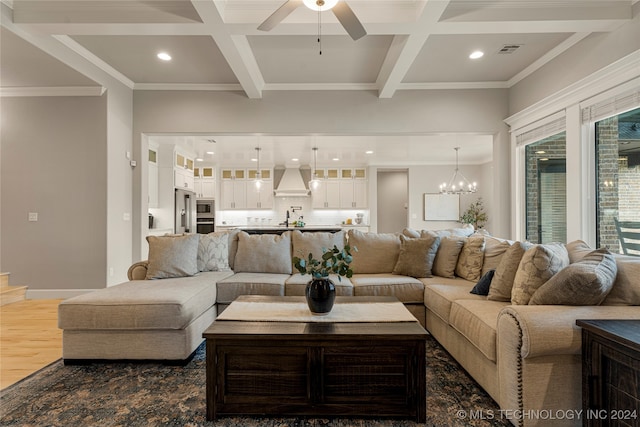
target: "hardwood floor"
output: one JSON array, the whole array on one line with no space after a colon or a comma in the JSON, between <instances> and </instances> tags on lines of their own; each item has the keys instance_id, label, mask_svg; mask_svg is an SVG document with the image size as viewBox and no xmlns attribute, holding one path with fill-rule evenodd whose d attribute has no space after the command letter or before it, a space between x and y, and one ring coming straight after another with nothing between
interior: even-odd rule
<instances>
[{"instance_id":1,"label":"hardwood floor","mask_svg":"<svg viewBox=\"0 0 640 427\"><path fill-rule=\"evenodd\" d=\"M58 359L62 357L62 331L57 327L58 305L62 300L25 300L0 307L0 389L3 389Z\"/></svg>"}]
</instances>

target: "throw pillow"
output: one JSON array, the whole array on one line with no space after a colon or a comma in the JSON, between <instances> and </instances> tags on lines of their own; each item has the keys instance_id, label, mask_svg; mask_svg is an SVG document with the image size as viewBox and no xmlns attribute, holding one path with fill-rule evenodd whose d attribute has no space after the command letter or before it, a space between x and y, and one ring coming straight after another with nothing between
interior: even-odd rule
<instances>
[{"instance_id":1,"label":"throw pillow","mask_svg":"<svg viewBox=\"0 0 640 427\"><path fill-rule=\"evenodd\" d=\"M441 239L433 265L433 274L442 277L451 278L455 278L455 270L458 260L459 255L466 239L465 237L455 236L448 236Z\"/></svg>"},{"instance_id":2,"label":"throw pillow","mask_svg":"<svg viewBox=\"0 0 640 427\"><path fill-rule=\"evenodd\" d=\"M580 260L564 268L536 290L529 302L530 305L600 305L612 289L617 273L616 260L605 247L591 252Z\"/></svg>"},{"instance_id":3,"label":"throw pillow","mask_svg":"<svg viewBox=\"0 0 640 427\"><path fill-rule=\"evenodd\" d=\"M484 296L488 295L492 279L494 278L495 269L491 269L484 274L476 284L470 292L470 293L480 295L484 295Z\"/></svg>"},{"instance_id":4,"label":"throw pillow","mask_svg":"<svg viewBox=\"0 0 640 427\"><path fill-rule=\"evenodd\" d=\"M550 244L538 244L529 249L525 252L519 265L515 277L512 290L511 299L512 304L521 305L526 305L536 290L562 269L569 265L569 259L567 250L563 244L555 243Z\"/></svg>"},{"instance_id":5,"label":"throw pillow","mask_svg":"<svg viewBox=\"0 0 640 427\"><path fill-rule=\"evenodd\" d=\"M487 274L485 273L491 269L496 270L502 258L513 242L506 240L493 237L486 237L485 242L485 247L482 271L482 275Z\"/></svg>"},{"instance_id":6,"label":"throw pillow","mask_svg":"<svg viewBox=\"0 0 640 427\"><path fill-rule=\"evenodd\" d=\"M226 271L230 270L228 257L229 251L229 238L227 232L214 232L204 235L200 235L197 258L198 268L199 271Z\"/></svg>"},{"instance_id":7,"label":"throw pillow","mask_svg":"<svg viewBox=\"0 0 640 427\"><path fill-rule=\"evenodd\" d=\"M594 249L590 247L587 243L581 240L577 240L566 244L565 246L568 252L570 263L574 263L581 260L585 256L591 253Z\"/></svg>"},{"instance_id":8,"label":"throw pillow","mask_svg":"<svg viewBox=\"0 0 640 427\"><path fill-rule=\"evenodd\" d=\"M531 247L531 243L525 242L514 242L505 252L496 269L496 271L492 280L488 295L488 300L497 301L510 301L514 279L520 262L526 250Z\"/></svg>"},{"instance_id":9,"label":"throw pillow","mask_svg":"<svg viewBox=\"0 0 640 427\"><path fill-rule=\"evenodd\" d=\"M242 230L238 235L238 249L235 259L234 272L248 272L269 273L292 274L291 238L291 234L288 230L281 235L273 234L264 234L250 235Z\"/></svg>"},{"instance_id":10,"label":"throw pillow","mask_svg":"<svg viewBox=\"0 0 640 427\"><path fill-rule=\"evenodd\" d=\"M387 273L393 271L399 255L400 249L400 239L399 234L385 233L367 233L352 229L348 233L348 243L352 249L351 253L353 259L350 266L354 274L364 274ZM353 249L357 247L357 251Z\"/></svg>"},{"instance_id":11,"label":"throw pillow","mask_svg":"<svg viewBox=\"0 0 640 427\"><path fill-rule=\"evenodd\" d=\"M408 237L413 238L417 238L421 237L419 231L411 228L405 228L404 230L403 228L402 234Z\"/></svg>"},{"instance_id":12,"label":"throw pillow","mask_svg":"<svg viewBox=\"0 0 640 427\"><path fill-rule=\"evenodd\" d=\"M292 245L292 255L300 258L307 259L310 252L315 259L320 259L323 253L327 250L332 249L334 245L343 250L345 243L345 232L341 231L333 233L327 232L302 232L299 230L294 230L291 235Z\"/></svg>"},{"instance_id":13,"label":"throw pillow","mask_svg":"<svg viewBox=\"0 0 640 427\"><path fill-rule=\"evenodd\" d=\"M475 234L466 239L459 255L455 270L456 275L470 281L477 281L481 276L485 246L485 236Z\"/></svg>"},{"instance_id":14,"label":"throw pillow","mask_svg":"<svg viewBox=\"0 0 640 427\"><path fill-rule=\"evenodd\" d=\"M433 236L428 238L410 238L400 235L401 245L400 251L397 262L392 273L398 275L402 275L420 278L432 277L432 268L441 238Z\"/></svg>"},{"instance_id":15,"label":"throw pillow","mask_svg":"<svg viewBox=\"0 0 640 427\"><path fill-rule=\"evenodd\" d=\"M198 273L198 266L197 261L199 237L197 233L177 236L147 236L147 241L149 245L149 262L147 268L146 279L157 279L192 276Z\"/></svg>"},{"instance_id":16,"label":"throw pillow","mask_svg":"<svg viewBox=\"0 0 640 427\"><path fill-rule=\"evenodd\" d=\"M631 305L640 306L640 280L637 279L640 277L640 257L614 254L617 266L617 275L614 283L613 288L604 301L602 305Z\"/></svg>"}]
</instances>

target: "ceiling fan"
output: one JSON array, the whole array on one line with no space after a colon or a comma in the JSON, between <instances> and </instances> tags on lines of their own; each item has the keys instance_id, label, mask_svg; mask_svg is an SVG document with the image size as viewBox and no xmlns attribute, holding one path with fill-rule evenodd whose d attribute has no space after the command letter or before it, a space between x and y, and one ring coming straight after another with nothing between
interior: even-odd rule
<instances>
[{"instance_id":1,"label":"ceiling fan","mask_svg":"<svg viewBox=\"0 0 640 427\"><path fill-rule=\"evenodd\" d=\"M367 34L363 26L351 9L344 0L288 0L281 6L258 27L259 30L268 31L272 29L296 9L303 4L312 10L320 12L331 9L336 17L353 40L357 40Z\"/></svg>"}]
</instances>

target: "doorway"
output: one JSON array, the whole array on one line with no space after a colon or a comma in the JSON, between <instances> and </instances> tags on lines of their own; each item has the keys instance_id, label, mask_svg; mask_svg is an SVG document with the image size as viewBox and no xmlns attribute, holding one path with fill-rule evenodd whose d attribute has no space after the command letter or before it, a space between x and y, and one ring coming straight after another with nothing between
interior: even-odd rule
<instances>
[{"instance_id":1,"label":"doorway","mask_svg":"<svg viewBox=\"0 0 640 427\"><path fill-rule=\"evenodd\" d=\"M408 226L408 170L378 170L377 175L377 231L380 233L391 233L400 232Z\"/></svg>"}]
</instances>

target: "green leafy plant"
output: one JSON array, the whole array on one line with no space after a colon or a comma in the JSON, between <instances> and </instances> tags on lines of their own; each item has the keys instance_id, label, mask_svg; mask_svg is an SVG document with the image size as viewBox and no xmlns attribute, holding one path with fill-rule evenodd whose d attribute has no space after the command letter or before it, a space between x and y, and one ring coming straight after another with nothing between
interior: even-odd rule
<instances>
[{"instance_id":1,"label":"green leafy plant","mask_svg":"<svg viewBox=\"0 0 640 427\"><path fill-rule=\"evenodd\" d=\"M479 198L476 202L471 204L463 214L460 218L460 222L464 224L472 224L476 230L481 228L487 223L488 217L483 207L482 198Z\"/></svg>"},{"instance_id":2,"label":"green leafy plant","mask_svg":"<svg viewBox=\"0 0 640 427\"><path fill-rule=\"evenodd\" d=\"M320 260L314 259L310 252L307 258L301 258L294 256L293 261L295 267L302 275L309 274L315 278L325 278L332 274L337 274L339 281L341 276L351 278L354 272L348 267L352 260L351 249L349 245L345 245L341 251L336 245L331 249L324 251ZM357 248L353 247L354 251L357 251Z\"/></svg>"}]
</instances>

